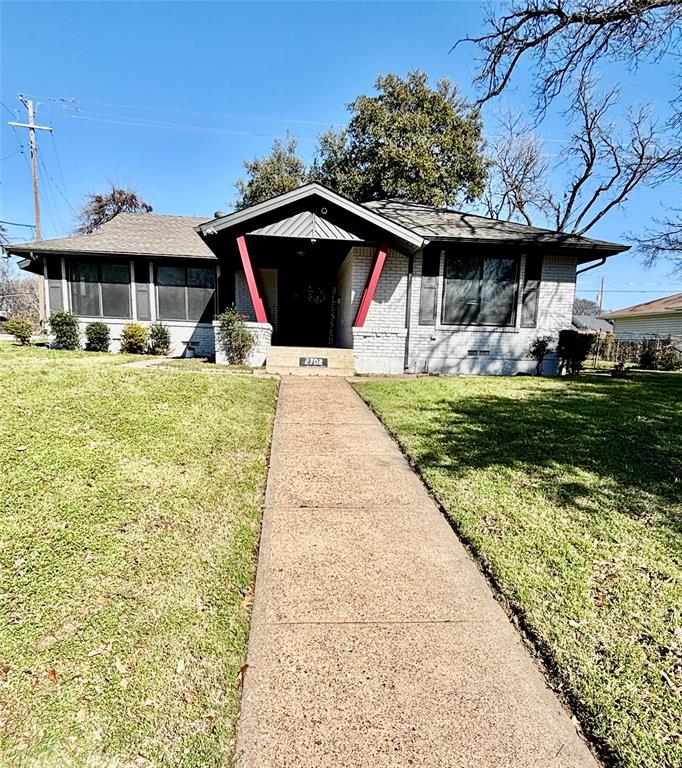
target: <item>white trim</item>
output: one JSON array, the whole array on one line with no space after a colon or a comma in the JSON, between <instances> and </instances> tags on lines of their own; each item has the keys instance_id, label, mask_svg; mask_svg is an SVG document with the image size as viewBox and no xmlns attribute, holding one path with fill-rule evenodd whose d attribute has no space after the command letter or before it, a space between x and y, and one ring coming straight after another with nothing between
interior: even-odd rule
<instances>
[{"instance_id":1,"label":"white trim","mask_svg":"<svg viewBox=\"0 0 682 768\"><path fill-rule=\"evenodd\" d=\"M130 276L131 307L131 315L133 321L137 321L138 317L137 310L136 291L135 274L135 265L133 260L130 260L129 264Z\"/></svg>"},{"instance_id":2,"label":"white trim","mask_svg":"<svg viewBox=\"0 0 682 768\"><path fill-rule=\"evenodd\" d=\"M45 317L48 319L51 313L50 309L49 292L49 284L47 264L47 260L43 260L43 288L45 307Z\"/></svg>"},{"instance_id":3,"label":"white trim","mask_svg":"<svg viewBox=\"0 0 682 768\"><path fill-rule=\"evenodd\" d=\"M62 295L63 310L68 312L70 308L69 293L65 257L60 257Z\"/></svg>"},{"instance_id":4,"label":"white trim","mask_svg":"<svg viewBox=\"0 0 682 768\"><path fill-rule=\"evenodd\" d=\"M154 280L154 263L151 259L148 263L149 265L149 297L150 321L156 323L157 317L156 294Z\"/></svg>"}]
</instances>

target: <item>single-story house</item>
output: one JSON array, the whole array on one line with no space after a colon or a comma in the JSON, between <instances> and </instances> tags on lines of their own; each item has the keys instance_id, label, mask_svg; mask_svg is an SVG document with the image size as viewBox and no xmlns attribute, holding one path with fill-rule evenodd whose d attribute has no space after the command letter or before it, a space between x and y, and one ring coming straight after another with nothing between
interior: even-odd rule
<instances>
[{"instance_id":1,"label":"single-story house","mask_svg":"<svg viewBox=\"0 0 682 768\"><path fill-rule=\"evenodd\" d=\"M602 316L613 323L614 331L614 338L624 340L636 340L646 338L659 338L663 339L671 336L682 340L682 292L672 295L639 304L611 312Z\"/></svg>"},{"instance_id":2,"label":"single-story house","mask_svg":"<svg viewBox=\"0 0 682 768\"><path fill-rule=\"evenodd\" d=\"M536 335L553 335L571 326L577 267L625 251L626 246L394 199L358 204L314 182L242 210L211 218L121 213L92 234L14 245L7 250L22 258L22 268L44 275L47 313L64 308L76 313L83 326L97 319L109 324L115 342L124 323L162 321L172 330L173 352L222 357L215 341L214 315L233 305L246 316L257 341L252 361L273 368L286 357L288 365L333 366L337 351L359 373L441 372L446 373L515 373L535 370L527 348Z\"/></svg>"},{"instance_id":3,"label":"single-story house","mask_svg":"<svg viewBox=\"0 0 682 768\"><path fill-rule=\"evenodd\" d=\"M581 332L592 333L596 334L603 333L613 333L613 326L609 321L599 317L591 315L573 315L572 322L572 328Z\"/></svg>"}]
</instances>

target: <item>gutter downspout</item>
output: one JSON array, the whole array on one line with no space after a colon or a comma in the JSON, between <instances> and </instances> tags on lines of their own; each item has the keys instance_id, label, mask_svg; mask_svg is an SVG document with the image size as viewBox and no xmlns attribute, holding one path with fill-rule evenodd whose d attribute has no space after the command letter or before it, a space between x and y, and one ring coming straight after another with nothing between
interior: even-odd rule
<instances>
[{"instance_id":1,"label":"gutter downspout","mask_svg":"<svg viewBox=\"0 0 682 768\"><path fill-rule=\"evenodd\" d=\"M405 320L406 330L404 358L404 363L403 367L406 372L409 368L409 349L410 339L411 317L411 306L412 284L414 259L414 255L410 254L408 258L407 286L406 293L406 316Z\"/></svg>"},{"instance_id":2,"label":"gutter downspout","mask_svg":"<svg viewBox=\"0 0 682 768\"><path fill-rule=\"evenodd\" d=\"M606 258L605 256L600 258L600 260L596 263L576 271L576 277L581 274L601 266L606 263L607 256Z\"/></svg>"}]
</instances>

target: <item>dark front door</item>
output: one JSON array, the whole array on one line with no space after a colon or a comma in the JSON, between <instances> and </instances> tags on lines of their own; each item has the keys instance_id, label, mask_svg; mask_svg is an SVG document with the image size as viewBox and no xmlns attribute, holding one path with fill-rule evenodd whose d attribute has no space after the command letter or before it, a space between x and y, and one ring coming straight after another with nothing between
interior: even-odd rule
<instances>
[{"instance_id":1,"label":"dark front door","mask_svg":"<svg viewBox=\"0 0 682 768\"><path fill-rule=\"evenodd\" d=\"M278 313L279 323L278 344L288 346L332 346L335 340L336 267L315 256L307 257L300 256L282 267L279 271L279 304Z\"/></svg>"}]
</instances>

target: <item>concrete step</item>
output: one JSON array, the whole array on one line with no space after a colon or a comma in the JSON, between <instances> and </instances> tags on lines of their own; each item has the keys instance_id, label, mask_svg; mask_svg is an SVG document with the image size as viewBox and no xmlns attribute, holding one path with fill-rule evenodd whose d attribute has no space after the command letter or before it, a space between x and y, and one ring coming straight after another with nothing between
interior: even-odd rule
<instances>
[{"instance_id":1,"label":"concrete step","mask_svg":"<svg viewBox=\"0 0 682 768\"><path fill-rule=\"evenodd\" d=\"M284 375L319 376L352 376L355 372L355 365L353 351L349 349L318 347L295 347L271 346L268 352L266 360L266 372Z\"/></svg>"}]
</instances>

